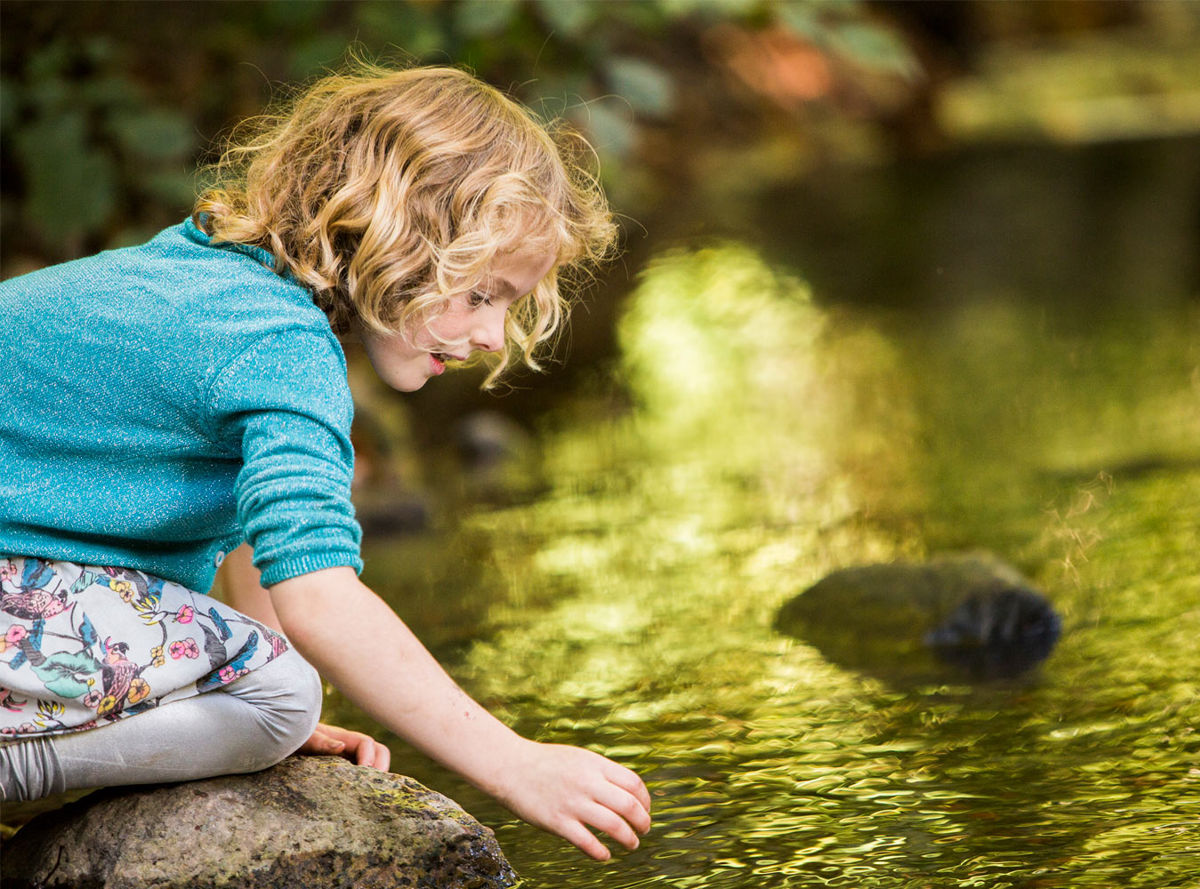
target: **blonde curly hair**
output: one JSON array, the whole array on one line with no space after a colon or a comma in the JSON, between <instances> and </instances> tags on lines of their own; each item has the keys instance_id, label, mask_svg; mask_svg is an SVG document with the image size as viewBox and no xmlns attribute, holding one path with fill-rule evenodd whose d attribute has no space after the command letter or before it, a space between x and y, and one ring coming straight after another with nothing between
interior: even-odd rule
<instances>
[{"instance_id":1,"label":"blonde curly hair","mask_svg":"<svg viewBox=\"0 0 1200 889\"><path fill-rule=\"evenodd\" d=\"M492 386L515 353L531 368L540 369L534 353L560 330L569 308L557 285L562 271L585 270L606 257L614 246L616 229L603 194L585 163L592 151L584 139L557 121L545 122L507 96L461 70L445 67L418 67L396 70L359 62L348 72L330 75L309 86L280 111L254 119L235 132L220 161L209 170L216 182L198 198L193 219L216 241L262 246L276 257L276 267L310 288L337 334L347 334L356 324L379 333L401 332L410 339L447 309L449 298L483 285L493 257L519 248L553 252L555 265L532 293L513 304L506 319L507 349L497 355L484 386Z\"/></svg>"}]
</instances>

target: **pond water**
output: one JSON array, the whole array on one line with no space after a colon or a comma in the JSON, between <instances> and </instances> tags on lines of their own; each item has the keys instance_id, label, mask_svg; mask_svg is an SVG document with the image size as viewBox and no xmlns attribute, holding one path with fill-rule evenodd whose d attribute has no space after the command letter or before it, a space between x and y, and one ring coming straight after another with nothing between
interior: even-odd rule
<instances>
[{"instance_id":1,"label":"pond water","mask_svg":"<svg viewBox=\"0 0 1200 889\"><path fill-rule=\"evenodd\" d=\"M540 484L506 500L449 499L435 533L368 543L366 579L384 593L470 692L526 735L598 749L642 773L654 797L655 826L639 850L598 866L390 739L397 769L443 791L493 828L528 887L1147 887L1195 886L1200 867L1200 309L1194 238L1197 174L1177 145L1151 165L1132 147L1130 164L1166 188L1124 186L1129 199L1087 202L1081 184L1115 164L1109 156L1015 155L956 161L945 176L880 172L851 177L823 207L825 227L807 220L798 204L822 194L782 192L741 207L749 229L702 247L663 247L624 304L618 354L537 423ZM838 667L813 646L772 628L778 607L829 572L845 566L982 548L1024 570L1063 615L1064 635L1049 660L1023 679L991 683L902 681L883 661L868 673ZM854 234L854 220L882 215L897 226ZM1004 184L1047 187L1037 203ZM913 225L939 233L925 249Z\"/></svg>"}]
</instances>

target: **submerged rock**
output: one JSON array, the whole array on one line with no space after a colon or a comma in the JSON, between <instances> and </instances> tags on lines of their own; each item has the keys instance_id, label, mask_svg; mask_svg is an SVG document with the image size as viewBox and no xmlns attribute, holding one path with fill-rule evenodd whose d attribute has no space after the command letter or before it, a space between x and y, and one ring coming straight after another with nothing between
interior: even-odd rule
<instances>
[{"instance_id":1,"label":"submerged rock","mask_svg":"<svg viewBox=\"0 0 1200 889\"><path fill-rule=\"evenodd\" d=\"M392 536L418 533L428 530L431 524L431 510L428 504L418 496L384 489L370 493L361 492L355 496L356 517L365 537Z\"/></svg>"},{"instance_id":2,"label":"submerged rock","mask_svg":"<svg viewBox=\"0 0 1200 889\"><path fill-rule=\"evenodd\" d=\"M91 889L347 889L498 889L518 882L491 832L450 800L408 778L356 765L335 757L293 757L264 772L146 788L108 789L32 820L4 843L2 872L5 889L21 887Z\"/></svg>"},{"instance_id":3,"label":"submerged rock","mask_svg":"<svg viewBox=\"0 0 1200 889\"><path fill-rule=\"evenodd\" d=\"M454 424L452 431L464 493L473 500L500 505L521 502L546 488L541 469L541 456L534 436L509 417L494 411L474 411Z\"/></svg>"},{"instance_id":4,"label":"submerged rock","mask_svg":"<svg viewBox=\"0 0 1200 889\"><path fill-rule=\"evenodd\" d=\"M469 413L454 424L453 436L458 454L464 466L470 469L485 469L506 461L525 460L534 447L533 438L516 422L500 412L483 410Z\"/></svg>"},{"instance_id":5,"label":"submerged rock","mask_svg":"<svg viewBox=\"0 0 1200 889\"><path fill-rule=\"evenodd\" d=\"M1012 567L989 556L969 555L941 558L918 564L877 564L837 570L782 606L775 627L814 645L831 662L886 679L899 682L950 678L956 673L974 679L1014 678L1046 659L1061 633L1061 620L1045 597Z\"/></svg>"}]
</instances>

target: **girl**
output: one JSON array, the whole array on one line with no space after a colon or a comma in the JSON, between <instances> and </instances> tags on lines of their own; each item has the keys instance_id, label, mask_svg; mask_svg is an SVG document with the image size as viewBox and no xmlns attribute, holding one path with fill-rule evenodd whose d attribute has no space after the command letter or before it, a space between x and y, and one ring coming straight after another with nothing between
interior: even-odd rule
<instances>
[{"instance_id":1,"label":"girl","mask_svg":"<svg viewBox=\"0 0 1200 889\"><path fill-rule=\"evenodd\" d=\"M523 740L459 690L397 616L358 579L360 534L349 499L351 402L340 337L357 339L384 382L408 392L478 351L496 357L491 383L512 353L535 367L534 349L553 335L565 314L556 283L559 272L603 256L615 232L601 194L556 137L506 96L455 69L363 70L322 80L250 140L226 153L219 185L204 192L191 218L142 245L49 268L0 284L0 310L5 320L0 422L0 707L0 781L6 800L32 798L79 787L191 779L263 769L298 749L341 754L386 769L387 749L362 735L318 724L322 673L373 718L538 826L559 834L596 859L610 857L589 826L632 850L650 824L648 793L635 773L587 750ZM228 554L228 605L203 595Z\"/></svg>"}]
</instances>

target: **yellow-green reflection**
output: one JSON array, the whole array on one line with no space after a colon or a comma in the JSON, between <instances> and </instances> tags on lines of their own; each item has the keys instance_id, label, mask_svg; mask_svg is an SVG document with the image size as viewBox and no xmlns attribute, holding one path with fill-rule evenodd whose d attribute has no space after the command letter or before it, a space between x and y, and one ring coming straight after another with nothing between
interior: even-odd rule
<instances>
[{"instance_id":1,"label":"yellow-green reflection","mask_svg":"<svg viewBox=\"0 0 1200 889\"><path fill-rule=\"evenodd\" d=\"M373 581L438 649L467 688L528 734L600 749L642 771L655 794L657 826L641 850L613 869L587 868L561 843L513 822L492 803L398 749L397 767L446 790L491 824L532 887L685 887L1166 886L1193 872L1200 845L1200 740L1195 731L1200 622L1200 310L1192 303L1083 319L995 303L913 317L818 309L796 281L777 274L746 248L734 246L665 256L648 270L621 328L623 382L638 407L621 414L603 397L555 418L542 443L552 490L534 502L504 509L469 509L446 534L368 551ZM772 632L772 616L780 604L835 567L963 547L987 547L1017 562L1043 586L1067 619L1064 638L1037 678L1010 686L902 688L830 665L812 647Z\"/></svg>"}]
</instances>

